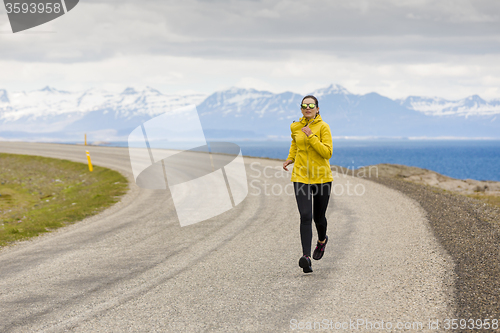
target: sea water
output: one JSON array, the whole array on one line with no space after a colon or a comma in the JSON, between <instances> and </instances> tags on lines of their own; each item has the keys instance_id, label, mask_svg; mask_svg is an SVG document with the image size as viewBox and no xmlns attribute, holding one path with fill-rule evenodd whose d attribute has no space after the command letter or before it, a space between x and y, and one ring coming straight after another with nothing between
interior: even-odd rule
<instances>
[{"instance_id":1,"label":"sea water","mask_svg":"<svg viewBox=\"0 0 500 333\"><path fill-rule=\"evenodd\" d=\"M362 166L384 163L399 164L418 167L431 170L447 176L459 179L493 180L500 181L500 140L355 140L333 140L333 155L330 161L330 165L337 165L356 169ZM243 155L273 158L285 160L289 153L290 142L276 141L233 141L241 147Z\"/></svg>"}]
</instances>

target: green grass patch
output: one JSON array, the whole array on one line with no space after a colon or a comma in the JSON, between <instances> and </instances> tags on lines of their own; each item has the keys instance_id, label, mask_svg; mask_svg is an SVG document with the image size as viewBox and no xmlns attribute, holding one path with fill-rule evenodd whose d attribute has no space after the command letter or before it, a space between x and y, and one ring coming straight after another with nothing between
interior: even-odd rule
<instances>
[{"instance_id":1,"label":"green grass patch","mask_svg":"<svg viewBox=\"0 0 500 333\"><path fill-rule=\"evenodd\" d=\"M475 199L485 202L488 204L489 204L498 208L500 208L500 196L489 195L485 194L469 194L471 195L466 195L468 196Z\"/></svg>"},{"instance_id":2,"label":"green grass patch","mask_svg":"<svg viewBox=\"0 0 500 333\"><path fill-rule=\"evenodd\" d=\"M8 154L0 153L0 247L15 241L29 238L75 222L96 214L118 201L120 196L126 193L128 188L128 180L118 172L105 168L94 166L92 173L86 164L63 160L35 156Z\"/></svg>"}]
</instances>

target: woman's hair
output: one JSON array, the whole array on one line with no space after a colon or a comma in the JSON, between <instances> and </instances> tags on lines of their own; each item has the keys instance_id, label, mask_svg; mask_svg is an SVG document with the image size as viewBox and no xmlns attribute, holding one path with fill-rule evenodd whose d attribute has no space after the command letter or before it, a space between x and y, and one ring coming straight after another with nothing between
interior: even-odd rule
<instances>
[{"instance_id":1,"label":"woman's hair","mask_svg":"<svg viewBox=\"0 0 500 333\"><path fill-rule=\"evenodd\" d=\"M315 96L311 95L309 95L305 96L302 100L301 105L306 98L310 98L315 100L316 107L320 108L319 107L319 104L317 98ZM318 113L319 115L319 111L318 109Z\"/></svg>"}]
</instances>

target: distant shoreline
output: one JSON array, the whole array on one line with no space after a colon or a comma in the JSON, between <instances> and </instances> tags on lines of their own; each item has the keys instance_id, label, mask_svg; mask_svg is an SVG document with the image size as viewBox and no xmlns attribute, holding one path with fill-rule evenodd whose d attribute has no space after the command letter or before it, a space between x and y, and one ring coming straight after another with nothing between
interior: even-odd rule
<instances>
[{"instance_id":1,"label":"distant shoreline","mask_svg":"<svg viewBox=\"0 0 500 333\"><path fill-rule=\"evenodd\" d=\"M342 141L365 141L369 140L384 141L389 141L393 142L398 141L496 141L500 141L500 137L497 138L493 137L424 137L426 136L418 137L391 137L369 136L333 136L332 139ZM213 140L208 140L208 142L238 142L242 143L261 142L278 142L282 143L286 142L290 142L290 137L284 138L225 138ZM9 139L0 137L0 141L7 142L41 143L76 145L84 145L84 142L80 141L41 141L29 140ZM124 147L128 146L128 141L109 141L97 140L99 141L94 141L87 144L89 146L101 146Z\"/></svg>"}]
</instances>

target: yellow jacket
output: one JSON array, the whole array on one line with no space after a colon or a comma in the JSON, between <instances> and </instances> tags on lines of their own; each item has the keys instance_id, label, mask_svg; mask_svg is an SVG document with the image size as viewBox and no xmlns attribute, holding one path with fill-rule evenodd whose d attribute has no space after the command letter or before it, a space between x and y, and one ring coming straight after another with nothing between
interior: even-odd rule
<instances>
[{"instance_id":1,"label":"yellow jacket","mask_svg":"<svg viewBox=\"0 0 500 333\"><path fill-rule=\"evenodd\" d=\"M291 123L291 132L292 142L287 160L293 160L294 164L291 181L309 184L313 184L324 183L333 181L333 177L329 161L333 152L333 148L332 137L329 125L322 120L318 113L315 118L311 120L307 120L304 116L297 122ZM301 129L308 124L313 134L307 136Z\"/></svg>"}]
</instances>

